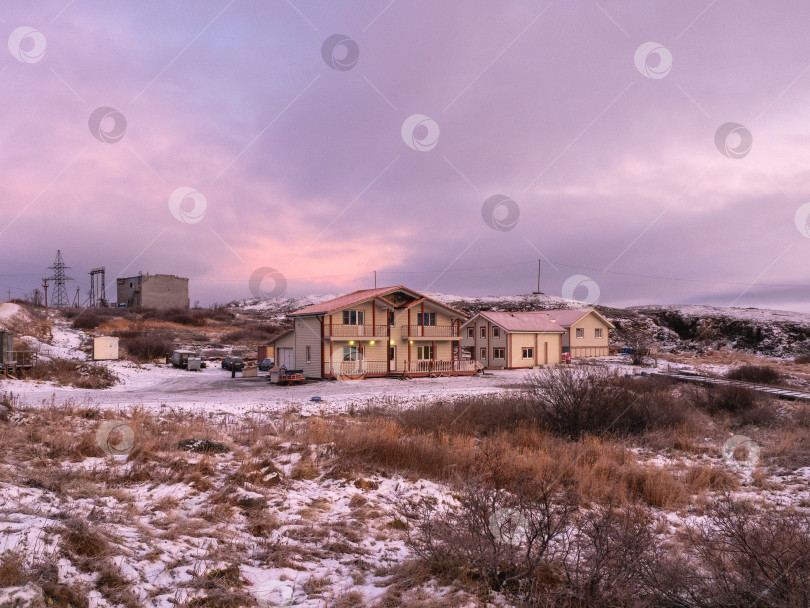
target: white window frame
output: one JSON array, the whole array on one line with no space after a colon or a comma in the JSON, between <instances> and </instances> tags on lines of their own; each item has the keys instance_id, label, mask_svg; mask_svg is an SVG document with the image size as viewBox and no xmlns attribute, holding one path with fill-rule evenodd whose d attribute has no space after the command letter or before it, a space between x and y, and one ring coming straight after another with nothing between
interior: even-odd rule
<instances>
[{"instance_id":1,"label":"white window frame","mask_svg":"<svg viewBox=\"0 0 810 608\"><path fill-rule=\"evenodd\" d=\"M486 326L481 326L481 330L480 333L481 339L486 339L487 335L487 330Z\"/></svg>"},{"instance_id":2,"label":"white window frame","mask_svg":"<svg viewBox=\"0 0 810 608\"><path fill-rule=\"evenodd\" d=\"M481 347L479 351L480 357L478 358L482 359L486 359L486 349L485 347Z\"/></svg>"},{"instance_id":3,"label":"white window frame","mask_svg":"<svg viewBox=\"0 0 810 608\"><path fill-rule=\"evenodd\" d=\"M576 337L577 339L584 338L584 328L576 328Z\"/></svg>"},{"instance_id":4,"label":"white window frame","mask_svg":"<svg viewBox=\"0 0 810 608\"><path fill-rule=\"evenodd\" d=\"M357 346L343 346L343 361L355 361L359 360L360 355Z\"/></svg>"},{"instance_id":5,"label":"white window frame","mask_svg":"<svg viewBox=\"0 0 810 608\"><path fill-rule=\"evenodd\" d=\"M424 361L433 359L433 345L422 345L417 347L417 359Z\"/></svg>"},{"instance_id":6,"label":"white window frame","mask_svg":"<svg viewBox=\"0 0 810 608\"><path fill-rule=\"evenodd\" d=\"M534 359L533 347L522 347L522 358L525 359Z\"/></svg>"},{"instance_id":7,"label":"white window frame","mask_svg":"<svg viewBox=\"0 0 810 608\"><path fill-rule=\"evenodd\" d=\"M305 348L305 355L306 363L311 363L311 347L312 346L308 345Z\"/></svg>"},{"instance_id":8,"label":"white window frame","mask_svg":"<svg viewBox=\"0 0 810 608\"><path fill-rule=\"evenodd\" d=\"M600 339L603 337L602 330L602 328L595 328L595 338Z\"/></svg>"}]
</instances>

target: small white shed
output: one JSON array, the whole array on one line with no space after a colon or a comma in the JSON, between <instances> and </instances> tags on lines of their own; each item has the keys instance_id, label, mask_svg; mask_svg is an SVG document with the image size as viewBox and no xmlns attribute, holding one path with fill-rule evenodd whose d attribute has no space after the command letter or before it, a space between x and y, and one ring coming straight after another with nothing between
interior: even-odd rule
<instances>
[{"instance_id":1,"label":"small white shed","mask_svg":"<svg viewBox=\"0 0 810 608\"><path fill-rule=\"evenodd\" d=\"M93 343L93 360L118 360L119 356L119 338L115 337L95 337Z\"/></svg>"}]
</instances>

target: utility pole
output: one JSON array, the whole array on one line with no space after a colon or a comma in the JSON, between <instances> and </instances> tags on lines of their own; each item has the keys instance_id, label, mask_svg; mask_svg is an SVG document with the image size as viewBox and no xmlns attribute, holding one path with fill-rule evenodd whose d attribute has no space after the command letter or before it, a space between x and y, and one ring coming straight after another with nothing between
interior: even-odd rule
<instances>
[{"instance_id":1,"label":"utility pole","mask_svg":"<svg viewBox=\"0 0 810 608\"><path fill-rule=\"evenodd\" d=\"M540 291L541 268L541 259L538 259L537 283L537 290L532 293L535 295L541 295L544 293Z\"/></svg>"}]
</instances>

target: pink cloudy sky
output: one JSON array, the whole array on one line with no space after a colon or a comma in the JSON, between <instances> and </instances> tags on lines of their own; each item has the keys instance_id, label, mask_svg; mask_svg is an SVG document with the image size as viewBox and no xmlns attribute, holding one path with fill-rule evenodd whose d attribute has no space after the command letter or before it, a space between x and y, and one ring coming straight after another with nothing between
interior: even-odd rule
<instances>
[{"instance_id":1,"label":"pink cloudy sky","mask_svg":"<svg viewBox=\"0 0 810 608\"><path fill-rule=\"evenodd\" d=\"M109 280L143 271L190 276L191 299L206 304L251 296L250 278L258 269L272 267L286 277L288 296L371 287L375 268L379 283L469 295L526 293L535 287L536 259L544 257L543 292L561 296L567 278L581 274L598 284L601 304L694 303L810 310L810 241L805 204L810 202L810 15L806 0L763 2L749 0L492 2L247 0L146 1L98 0L46 0L0 4L0 27L9 46L0 53L2 99L0 289L19 297L37 286L59 248L84 294L89 287L88 269L106 265ZM508 205L498 205L488 224L481 208L494 194L512 199L520 217L506 217ZM196 190L205 208L186 197L171 213L169 198L179 187ZM322 46L335 33L350 39L326 55L340 70L326 63ZM428 117L405 142L402 127L416 113ZM94 137L89 118L101 106L118 111L97 124ZM716 145L716 132L729 121L742 126ZM637 50L649 41L664 49L636 61ZM276 284L267 278L260 286L268 294Z\"/></svg>"}]
</instances>

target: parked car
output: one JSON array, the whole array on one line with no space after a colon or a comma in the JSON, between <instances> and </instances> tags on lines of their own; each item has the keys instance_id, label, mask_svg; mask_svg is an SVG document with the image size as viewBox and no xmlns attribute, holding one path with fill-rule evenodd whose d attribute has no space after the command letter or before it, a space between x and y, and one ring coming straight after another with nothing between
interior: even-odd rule
<instances>
[{"instance_id":1,"label":"parked car","mask_svg":"<svg viewBox=\"0 0 810 608\"><path fill-rule=\"evenodd\" d=\"M228 357L223 360L221 365L223 369L231 371L242 371L245 365L241 357Z\"/></svg>"},{"instance_id":2,"label":"parked car","mask_svg":"<svg viewBox=\"0 0 810 608\"><path fill-rule=\"evenodd\" d=\"M259 371L267 371L274 366L274 358L266 358L258 364Z\"/></svg>"}]
</instances>

